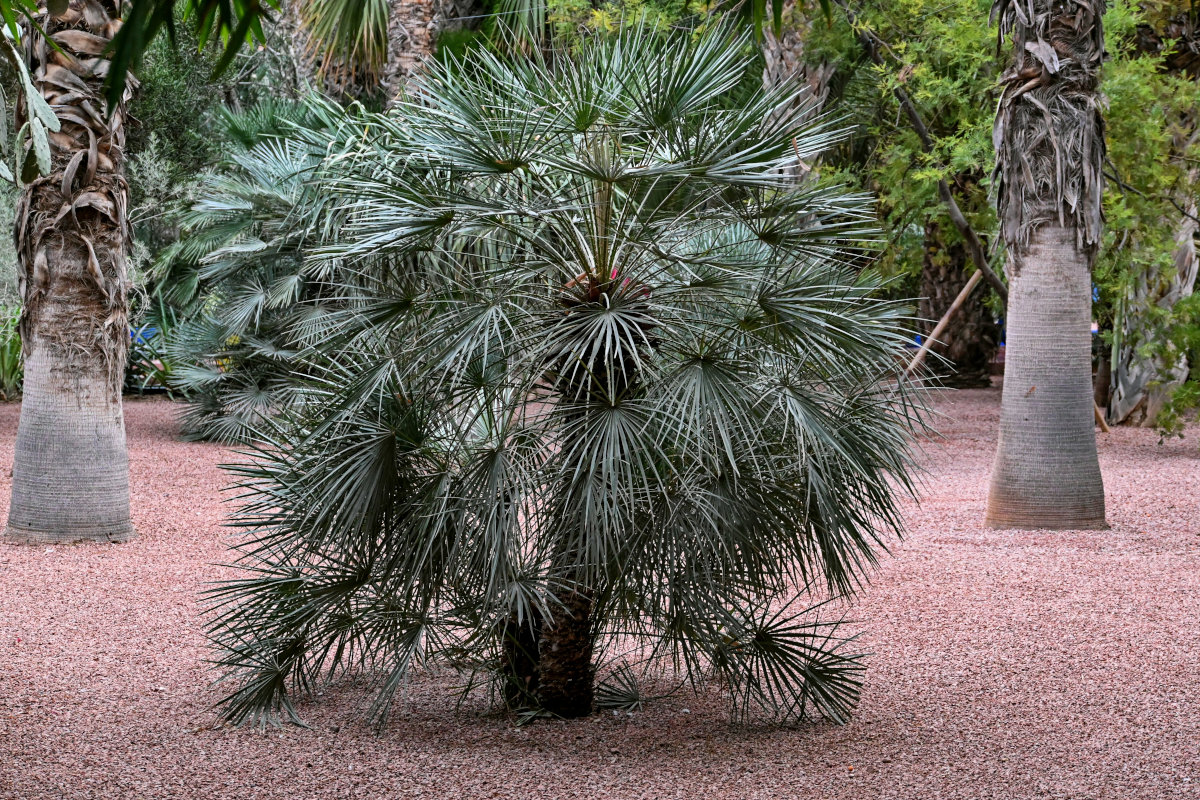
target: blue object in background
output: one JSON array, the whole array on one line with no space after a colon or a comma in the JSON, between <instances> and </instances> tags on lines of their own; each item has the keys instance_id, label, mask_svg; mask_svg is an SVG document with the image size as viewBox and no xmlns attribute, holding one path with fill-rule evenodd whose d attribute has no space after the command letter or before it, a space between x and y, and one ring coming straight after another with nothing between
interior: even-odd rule
<instances>
[{"instance_id":1,"label":"blue object in background","mask_svg":"<svg viewBox=\"0 0 1200 800\"><path fill-rule=\"evenodd\" d=\"M131 338L134 343L139 344L145 344L157 336L159 332L157 328L153 326L142 326L142 327L131 330Z\"/></svg>"}]
</instances>

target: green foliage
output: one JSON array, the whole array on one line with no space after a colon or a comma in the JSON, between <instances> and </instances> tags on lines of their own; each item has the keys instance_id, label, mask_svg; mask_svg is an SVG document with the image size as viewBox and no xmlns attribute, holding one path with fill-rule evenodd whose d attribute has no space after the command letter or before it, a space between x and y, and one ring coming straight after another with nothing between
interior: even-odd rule
<instances>
[{"instance_id":1,"label":"green foliage","mask_svg":"<svg viewBox=\"0 0 1200 800\"><path fill-rule=\"evenodd\" d=\"M211 628L230 689L223 712L237 722L295 713L291 698L348 669L378 676L373 714L381 716L412 671L436 661L482 671L501 663L506 631L563 613L563 598L587 595L599 660L619 644L675 666L695 683L711 675L729 690L734 712L846 720L861 687L862 657L832 619L823 619L820 598L853 592L899 525L895 493L907 489L912 402L892 381L906 338L902 308L875 298L879 283L860 268L871 248L869 199L834 187L800 186L786 177L798 158L813 158L845 136L828 122L804 123L785 93L759 91L732 105L728 94L759 66L745 55L750 38L658 36L643 28L585 40L575 52L512 58L479 51L470 62L434 67L419 89L389 114L342 118L325 137L330 153L304 183L336 206L298 250L306 263L344 271L335 308L311 307L306 327L326 362L307 356L306 400L291 417L263 427L251 460L233 468L242 490L240 577L213 591L219 613ZM601 691L601 701L633 708L644 693L617 672ZM276 237L251 232L237 240L275 259ZM320 135L298 132L274 147L319 150Z\"/></svg>"},{"instance_id":2,"label":"green foliage","mask_svg":"<svg viewBox=\"0 0 1200 800\"><path fill-rule=\"evenodd\" d=\"M223 121L229 156L222 169L201 181L189 206L171 218L184 232L179 242L163 250L155 273L168 301L191 311L171 330L164 345L166 358L175 366L168 385L188 396L189 406L182 419L185 434L193 438L244 441L263 420L292 407L301 399L294 378L297 354L307 346L295 328L314 310L310 304L328 293L329 269L306 258L305 248L321 242L320 217L326 200L310 175L326 152L297 138L303 129L322 130L332 109L316 104L305 106L272 99L241 113L225 112ZM279 136L285 129L294 135L287 139Z\"/></svg>"},{"instance_id":3,"label":"green foliage","mask_svg":"<svg viewBox=\"0 0 1200 800\"><path fill-rule=\"evenodd\" d=\"M115 108L124 93L127 72L140 67L159 34L165 30L173 41L177 31L177 20L188 21L202 50L210 41L223 44L222 54L214 66L213 73L220 74L249 41L265 39L262 22L281 6L278 0L134 0L130 3L116 3L124 7L123 24L113 40L112 67L108 75L107 101ZM0 13L9 37L0 37L0 42L21 39L20 21L24 19L34 22L43 9L38 0L0 0ZM51 0L44 6L52 12L65 10L67 4L61 0Z\"/></svg>"},{"instance_id":4,"label":"green foliage","mask_svg":"<svg viewBox=\"0 0 1200 800\"><path fill-rule=\"evenodd\" d=\"M389 0L311 0L301 6L303 16L309 35L321 45L319 56L326 71L348 70L362 72L369 76L377 76L385 66L388 56L388 21L391 11Z\"/></svg>"},{"instance_id":5,"label":"green foliage","mask_svg":"<svg viewBox=\"0 0 1200 800\"><path fill-rule=\"evenodd\" d=\"M128 355L125 382L125 392L133 391L142 394L148 390L165 391L168 395L172 394L173 361L166 351L166 345L178 323L178 315L175 308L166 303L160 295L151 299L153 311L145 316L144 321L131 330L131 343Z\"/></svg>"},{"instance_id":6,"label":"green foliage","mask_svg":"<svg viewBox=\"0 0 1200 800\"><path fill-rule=\"evenodd\" d=\"M812 61L828 60L838 66L830 102L858 126L857 134L826 161L825 173L879 195L879 213L889 244L881 257L880 268L885 274L905 277L896 289L906 296L916 295L924 248L925 223L937 222L949 246L958 236L938 196L937 181L946 178L971 226L985 236L995 229L995 214L989 199L987 178L992 169L992 124L1001 62L997 57L994 31L986 24L991 0L870 0L855 6L858 19L888 45L884 52L887 65L880 68L864 56L858 37L841 12L835 12L835 25L814 25L805 52ZM916 105L934 141L933 153L927 153L892 92L902 86Z\"/></svg>"},{"instance_id":7,"label":"green foliage","mask_svg":"<svg viewBox=\"0 0 1200 800\"><path fill-rule=\"evenodd\" d=\"M925 223L935 221L950 245L958 238L937 195L937 179L946 178L970 223L986 241L993 237L997 223L988 196L993 158L991 138L997 76L1004 56L997 54L994 30L985 24L991 0L872 0L855 6L860 21L887 43L885 68L865 60L855 33L840 14L834 27L814 26L805 51L812 61L829 60L837 65L832 101L859 126L857 134L825 161L824 176L843 180L879 194L879 214L890 244L878 265L884 273L905 279L895 286L904 295L916 294L925 246ZM1110 2L1105 24L1110 61L1105 64L1103 89L1107 98L1108 184L1104 200L1106 230L1094 277L1100 296L1092 311L1109 346L1134 346L1169 369L1188 351L1190 316L1157 302L1174 270L1173 256L1182 203L1197 190L1187 171L1197 163L1197 144L1178 145L1196 132L1196 109L1200 107L1200 84L1186 75L1171 74L1164 69L1164 54L1139 52L1137 33L1150 14L1164 12L1161 2L1148 11L1129 0ZM926 153L892 92L902 86L915 103L934 140L933 154ZM1122 321L1127 322L1136 341L1120 340ZM993 250L993 269L1001 270L1002 248Z\"/></svg>"},{"instance_id":8,"label":"green foliage","mask_svg":"<svg viewBox=\"0 0 1200 800\"><path fill-rule=\"evenodd\" d=\"M632 23L663 32L689 17L698 20L713 18L721 20L737 19L739 25L754 31L756 43L761 43L765 28L770 28L779 34L785 23L785 0L605 0L598 2L583 0L495 0L495 11L519 39L541 42L549 32L557 43L572 42L590 32L614 33ZM818 6L826 18L832 18L831 0L797 1L793 7L805 11Z\"/></svg>"},{"instance_id":9,"label":"green foliage","mask_svg":"<svg viewBox=\"0 0 1200 800\"><path fill-rule=\"evenodd\" d=\"M129 391L167 388L172 378L172 358L165 352L168 334L174 329L176 319L187 310L168 305L169 287L161 287L153 274L153 265L163 252L177 242L180 230L171 209L192 202L202 177L221 161L230 135L223 123L224 101L235 93L232 80L211 77L219 53L211 48L199 49L194 38L184 32L177 46L158 38L147 51L140 74L141 88L131 103L126 172L131 194L129 217L133 234L129 262L133 340L124 384Z\"/></svg>"},{"instance_id":10,"label":"green foliage","mask_svg":"<svg viewBox=\"0 0 1200 800\"><path fill-rule=\"evenodd\" d=\"M176 36L176 18L187 21L195 33L198 47L202 50L211 42L222 44L222 52L211 73L219 76L248 42L265 40L262 21L280 8L280 0L133 0L123 16L123 24L113 41L112 67L108 77L108 102L114 105L121 98L126 72L141 66L146 54L160 32L165 31L173 41ZM33 0L0 0L0 11L6 3L29 3Z\"/></svg>"},{"instance_id":11,"label":"green foliage","mask_svg":"<svg viewBox=\"0 0 1200 800\"><path fill-rule=\"evenodd\" d=\"M217 122L217 115L232 87L226 79L213 79L212 72L219 54L210 49L200 50L182 34L177 47L160 38L152 44L138 73L142 85L129 106L131 121L128 137L129 152L135 156L153 150L163 172L155 181L158 185L146 185L146 181L131 180L131 200L136 207L148 200L160 203L167 198L169 187L190 182L220 159L222 149L221 132Z\"/></svg>"},{"instance_id":12,"label":"green foliage","mask_svg":"<svg viewBox=\"0 0 1200 800\"><path fill-rule=\"evenodd\" d=\"M19 324L21 313L19 308L10 306L0 309L0 399L7 402L15 400L20 396L23 379L23 366L22 343L19 331Z\"/></svg>"},{"instance_id":13,"label":"green foliage","mask_svg":"<svg viewBox=\"0 0 1200 800\"><path fill-rule=\"evenodd\" d=\"M1200 155L1196 133L1200 118L1200 83L1193 77L1169 72L1164 65L1165 54L1140 52L1137 46L1137 26L1146 20L1145 12L1126 0L1112 4L1105 18L1107 46L1113 57L1104 70L1104 89L1110 105L1108 116L1109 188L1105 196L1106 234L1094 277L1101 298L1093 311L1116 358L1123 348L1130 348L1162 365L1161 380L1166 380L1182 358L1200 360L1200 329L1193 299L1172 306L1159 300L1168 294L1175 269L1176 236L1188 203L1200 187L1196 168ZM1162 434L1182 433L1181 414L1186 414L1197 391L1193 383L1179 387L1158 424Z\"/></svg>"}]
</instances>

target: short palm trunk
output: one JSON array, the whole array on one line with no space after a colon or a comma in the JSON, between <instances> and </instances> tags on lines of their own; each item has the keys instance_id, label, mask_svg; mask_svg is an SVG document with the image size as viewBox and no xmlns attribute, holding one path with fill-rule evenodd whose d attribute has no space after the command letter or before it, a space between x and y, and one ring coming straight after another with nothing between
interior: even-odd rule
<instances>
[{"instance_id":1,"label":"short palm trunk","mask_svg":"<svg viewBox=\"0 0 1200 800\"><path fill-rule=\"evenodd\" d=\"M502 695L509 708L536 707L560 717L573 718L589 715L593 711L595 671L592 664L594 637L592 614L593 602L590 593L568 590L560 593L550 618L519 621L514 617L506 621L502 630L501 659Z\"/></svg>"},{"instance_id":2,"label":"short palm trunk","mask_svg":"<svg viewBox=\"0 0 1200 800\"><path fill-rule=\"evenodd\" d=\"M594 689L592 610L592 597L586 592L566 591L559 599L562 605L555 608L552 619L546 621L539 643L539 673L538 698L543 709L560 717L572 718L590 715L593 709Z\"/></svg>"}]
</instances>

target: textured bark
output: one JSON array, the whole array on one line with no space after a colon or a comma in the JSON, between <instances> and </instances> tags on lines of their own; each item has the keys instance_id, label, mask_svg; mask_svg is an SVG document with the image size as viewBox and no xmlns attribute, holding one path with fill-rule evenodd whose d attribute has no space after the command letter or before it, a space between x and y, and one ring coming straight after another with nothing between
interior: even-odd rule
<instances>
[{"instance_id":1,"label":"textured bark","mask_svg":"<svg viewBox=\"0 0 1200 800\"><path fill-rule=\"evenodd\" d=\"M532 620L518 621L515 615L504 622L501 632L501 656L500 671L502 682L502 695L505 703L510 709L536 706L539 684L539 647L543 626L540 616Z\"/></svg>"},{"instance_id":2,"label":"textured bark","mask_svg":"<svg viewBox=\"0 0 1200 800\"><path fill-rule=\"evenodd\" d=\"M302 0L284 0L270 32L270 42L278 53L278 65L275 79L284 85L272 84L271 90L292 97L300 97L310 88L318 89L335 96L344 92L345 88L338 80L326 77L319 64L319 49L308 33L302 15Z\"/></svg>"},{"instance_id":3,"label":"textured bark","mask_svg":"<svg viewBox=\"0 0 1200 800\"><path fill-rule=\"evenodd\" d=\"M388 57L382 80L385 95L390 102L398 98L408 81L419 71L424 60L433 55L437 37L442 31L474 26L483 7L480 0L392 0L387 33Z\"/></svg>"},{"instance_id":4,"label":"textured bark","mask_svg":"<svg viewBox=\"0 0 1200 800\"><path fill-rule=\"evenodd\" d=\"M65 52L54 51L37 31L29 31L23 41L36 86L62 122L62 131L51 135L51 173L27 183L18 205L16 236L23 310L21 329L26 367L24 393L13 466L13 484L7 538L26 542L121 541L131 537L128 469L121 399L121 388L128 344L126 255L129 235L126 213L129 192L124 177L124 102L106 119L102 86L109 62L98 56L120 25L113 0L71 0L62 16L51 18L43 11L38 21ZM18 109L18 125L26 117L23 106Z\"/></svg>"},{"instance_id":5,"label":"textured bark","mask_svg":"<svg viewBox=\"0 0 1200 800\"><path fill-rule=\"evenodd\" d=\"M1033 234L1021 269L1010 273L1005 374L1003 387L999 443L992 473L986 521L990 528L1105 529L1105 500L1096 451L1091 371L1090 295L1091 291L1090 257L1076 245L1076 231L1069 227L1041 226Z\"/></svg>"},{"instance_id":6,"label":"textured bark","mask_svg":"<svg viewBox=\"0 0 1200 800\"><path fill-rule=\"evenodd\" d=\"M587 716L592 712L594 699L593 639L591 614L593 598L587 593L567 589L559 593L560 605L553 608L553 617L545 622L539 644L539 675L538 694L541 707L558 716L568 718Z\"/></svg>"},{"instance_id":7,"label":"textured bark","mask_svg":"<svg viewBox=\"0 0 1200 800\"><path fill-rule=\"evenodd\" d=\"M932 371L940 375L942 384L960 388L985 387L990 385L990 367L998 347L1000 331L985 303L983 294L976 291L950 319L939 339L929 350L941 359L931 362ZM922 269L919 314L926 321L922 334L928 337L933 328L946 312L969 279L965 269L971 260L962 242L947 244L945 235L936 222L930 222L925 228L925 249Z\"/></svg>"},{"instance_id":8,"label":"textured bark","mask_svg":"<svg viewBox=\"0 0 1200 800\"><path fill-rule=\"evenodd\" d=\"M783 12L783 25L777 37L772 26L767 26L764 32L763 54L764 60L763 84L770 89L791 82L807 88L808 92L796 98L796 104L807 104L813 116L820 112L828 97L829 85L835 70L833 65L823 61L818 63L805 56L805 40L813 24L812 19L796 9L794 0L785 4Z\"/></svg>"},{"instance_id":9,"label":"textured bark","mask_svg":"<svg viewBox=\"0 0 1200 800\"><path fill-rule=\"evenodd\" d=\"M1001 233L1007 248L1009 284L1005 372L999 440L987 506L986 525L999 528L1097 529L1106 527L1103 483L1096 450L1091 372L1091 271L1102 234L1101 196L1104 142L1099 75L1104 56L1102 22L1105 0L996 0L992 10L1013 42L1013 58L1001 79L1003 90L994 125L996 164L994 176Z\"/></svg>"},{"instance_id":10,"label":"textured bark","mask_svg":"<svg viewBox=\"0 0 1200 800\"><path fill-rule=\"evenodd\" d=\"M1099 357L1093 384L1093 397L1096 407L1100 409L1106 409L1108 405L1110 396L1111 368L1111 360L1107 354L1101 353Z\"/></svg>"}]
</instances>

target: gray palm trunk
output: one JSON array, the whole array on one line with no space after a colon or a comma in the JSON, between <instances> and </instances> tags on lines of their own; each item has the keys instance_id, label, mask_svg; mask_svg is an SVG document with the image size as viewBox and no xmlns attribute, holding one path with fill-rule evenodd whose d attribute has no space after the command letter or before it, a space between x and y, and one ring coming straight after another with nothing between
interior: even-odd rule
<instances>
[{"instance_id":1,"label":"gray palm trunk","mask_svg":"<svg viewBox=\"0 0 1200 800\"><path fill-rule=\"evenodd\" d=\"M105 119L102 85L108 62L98 57L119 26L113 2L72 0L63 14L53 19L43 12L39 22L64 52L55 51L33 30L25 37L26 56L37 87L61 121L62 131L51 135L51 170L26 185L17 209L17 243L23 310L21 325L25 363L24 393L14 457L12 496L6 538L23 542L123 541L131 537L129 478L121 395L128 340L126 254L128 239L126 216L128 191L124 176L124 107Z\"/></svg>"},{"instance_id":2,"label":"gray palm trunk","mask_svg":"<svg viewBox=\"0 0 1200 800\"><path fill-rule=\"evenodd\" d=\"M806 53L806 39L814 21L801 9L797 9L794 0L789 0L783 8L783 25L777 36L772 26L765 27L762 51L764 61L763 84L768 90L789 83L808 90L797 94L794 101L795 105L806 104L809 116L815 118L822 110L828 98L831 81L835 72L835 66L825 61L817 62ZM810 176L814 165L801 164L796 167L796 179L803 180Z\"/></svg>"},{"instance_id":3,"label":"gray palm trunk","mask_svg":"<svg viewBox=\"0 0 1200 800\"><path fill-rule=\"evenodd\" d=\"M806 40L814 20L796 7L794 0L790 0L784 6L782 17L784 23L777 36L772 26L765 27L763 46L764 69L763 76L764 85L769 88L780 85L786 81L796 81L808 87L815 102L814 113L820 110L828 96L830 83L835 71L835 66L825 61L817 62L806 53Z\"/></svg>"},{"instance_id":4,"label":"gray palm trunk","mask_svg":"<svg viewBox=\"0 0 1200 800\"><path fill-rule=\"evenodd\" d=\"M1091 276L1089 258L1077 247L1073 228L1045 225L1032 234L1023 267L1009 278L1008 332L999 444L993 467L987 513L987 525L998 528L1083 529L1105 527L1103 488L1096 450L1092 408L1090 304L1078 298L1090 298Z\"/></svg>"},{"instance_id":5,"label":"gray palm trunk","mask_svg":"<svg viewBox=\"0 0 1200 800\"><path fill-rule=\"evenodd\" d=\"M302 0L284 0L270 30L271 42L278 48L280 69L272 78L279 83L272 83L272 90L288 96L301 97L310 89L316 88L333 95L339 94L343 87L323 75L319 63L319 51L308 32L302 13Z\"/></svg>"},{"instance_id":6,"label":"gray palm trunk","mask_svg":"<svg viewBox=\"0 0 1200 800\"><path fill-rule=\"evenodd\" d=\"M999 437L987 507L986 524L993 528L1097 529L1106 527L1104 493L1093 427L1090 332L1091 272L1102 231L1101 202L1104 147L1099 74L1104 55L1101 17L1105 3L1076 0L997 0L992 9L1014 44L1014 58L1002 78L1004 90L995 121L996 183L1002 235L1007 246L1009 283L1007 349Z\"/></svg>"}]
</instances>

